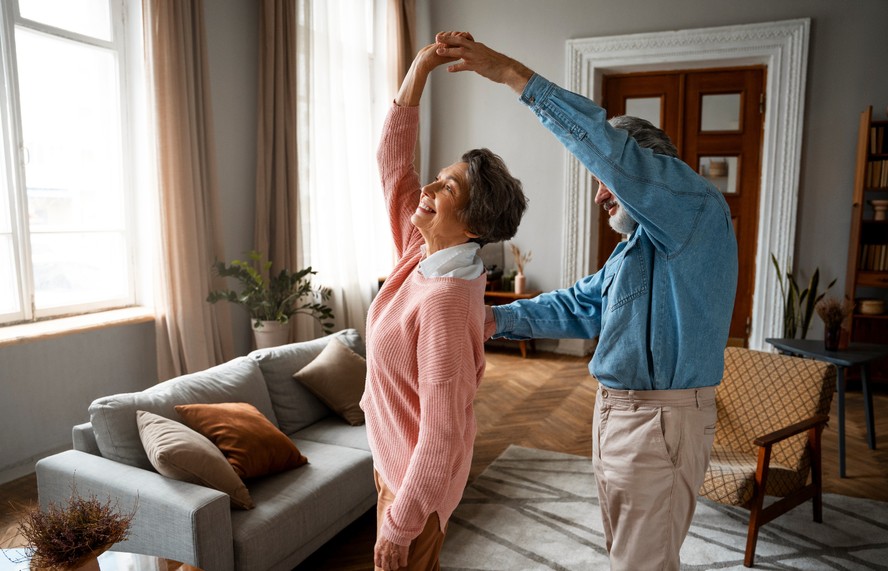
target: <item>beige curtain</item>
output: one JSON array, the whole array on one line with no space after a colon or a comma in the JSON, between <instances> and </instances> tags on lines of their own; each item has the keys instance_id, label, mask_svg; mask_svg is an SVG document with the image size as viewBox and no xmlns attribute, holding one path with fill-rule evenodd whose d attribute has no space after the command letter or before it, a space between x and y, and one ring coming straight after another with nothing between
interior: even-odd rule
<instances>
[{"instance_id":1,"label":"beige curtain","mask_svg":"<svg viewBox=\"0 0 888 571\"><path fill-rule=\"evenodd\" d=\"M416 39L416 13L415 0L388 0L387 20L392 32L388 36L388 54L391 63L389 76L393 97L397 92L418 50ZM421 158L420 137L417 137L414 159L415 167L421 174Z\"/></svg>"},{"instance_id":2,"label":"beige curtain","mask_svg":"<svg viewBox=\"0 0 888 571\"><path fill-rule=\"evenodd\" d=\"M159 267L161 273L156 306L158 373L160 380L203 369L234 357L228 304L209 305L205 300L210 289L225 287L225 283L211 274L211 265L216 260L225 260L219 228L220 224L213 130L202 0L143 0L146 54L151 84L157 145L156 153L160 208L161 238Z\"/></svg>"},{"instance_id":3,"label":"beige curtain","mask_svg":"<svg viewBox=\"0 0 888 571\"><path fill-rule=\"evenodd\" d=\"M416 15L415 0L388 0L388 19L393 33L388 35L389 49L389 61L394 63L391 67L392 93L396 93L416 54Z\"/></svg>"},{"instance_id":4,"label":"beige curtain","mask_svg":"<svg viewBox=\"0 0 888 571\"><path fill-rule=\"evenodd\" d=\"M296 269L301 267L298 221L298 171L296 121L297 104L296 81L296 0L263 0L260 9L259 97L257 145L255 248L265 254L277 269L285 268Z\"/></svg>"}]
</instances>

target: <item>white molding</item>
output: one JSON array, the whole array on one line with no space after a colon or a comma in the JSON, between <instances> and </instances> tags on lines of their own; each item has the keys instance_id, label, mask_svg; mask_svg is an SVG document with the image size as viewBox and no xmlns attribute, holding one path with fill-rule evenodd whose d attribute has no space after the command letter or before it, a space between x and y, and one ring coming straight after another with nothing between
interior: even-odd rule
<instances>
[{"instance_id":1,"label":"white molding","mask_svg":"<svg viewBox=\"0 0 888 571\"><path fill-rule=\"evenodd\" d=\"M794 249L810 19L800 19L780 22L571 40L567 42L567 88L600 102L603 74L761 64L767 67L766 112L763 136L755 285L749 346L754 349L765 349L765 337L777 335L781 332L782 301L769 257L772 251L783 265L791 260ZM576 159L567 155L563 245L562 285L567 286L596 270L592 252L597 251L597 211L592 203L595 191L585 170Z\"/></svg>"}]
</instances>

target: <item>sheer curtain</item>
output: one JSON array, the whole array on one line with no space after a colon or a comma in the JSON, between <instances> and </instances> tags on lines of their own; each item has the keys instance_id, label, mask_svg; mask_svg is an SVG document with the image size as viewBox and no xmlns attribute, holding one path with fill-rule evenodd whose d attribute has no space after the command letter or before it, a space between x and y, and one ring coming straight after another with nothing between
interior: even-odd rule
<instances>
[{"instance_id":1,"label":"sheer curtain","mask_svg":"<svg viewBox=\"0 0 888 571\"><path fill-rule=\"evenodd\" d=\"M211 266L215 259L225 259L220 232L213 127L210 100L202 0L143 0L145 42L152 95L151 104L157 139L156 156L160 203L161 244L158 267L162 273L155 300L157 333L158 373L160 380L206 368L234 357L228 304L208 305L205 300L208 291L226 286L211 274Z\"/></svg>"},{"instance_id":2,"label":"sheer curtain","mask_svg":"<svg viewBox=\"0 0 888 571\"><path fill-rule=\"evenodd\" d=\"M305 264L317 271L316 282L332 289L333 295L329 303L334 310L337 328L354 327L363 334L366 314L379 277L384 276L392 267L392 246L381 194L375 156L381 124L393 96L387 76L386 7L386 0L300 0L297 38L299 104L297 122L300 201L301 247ZM299 335L311 335L303 329Z\"/></svg>"}]
</instances>

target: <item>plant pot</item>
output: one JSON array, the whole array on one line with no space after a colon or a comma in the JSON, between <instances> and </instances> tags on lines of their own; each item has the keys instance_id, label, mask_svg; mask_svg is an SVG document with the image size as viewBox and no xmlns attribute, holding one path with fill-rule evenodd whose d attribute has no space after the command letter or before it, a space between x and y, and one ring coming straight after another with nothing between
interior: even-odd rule
<instances>
[{"instance_id":1,"label":"plant pot","mask_svg":"<svg viewBox=\"0 0 888 571\"><path fill-rule=\"evenodd\" d=\"M82 557L71 565L45 567L33 566L28 567L33 571L100 571L100 566L97 558L110 548L110 545L100 548Z\"/></svg>"},{"instance_id":2,"label":"plant pot","mask_svg":"<svg viewBox=\"0 0 888 571\"><path fill-rule=\"evenodd\" d=\"M270 321L260 321L258 328L253 321L253 328L254 338L257 349L261 349L287 344L290 327L290 323L283 323L274 320Z\"/></svg>"},{"instance_id":3,"label":"plant pot","mask_svg":"<svg viewBox=\"0 0 888 571\"><path fill-rule=\"evenodd\" d=\"M100 567L98 561L98 555L93 555L83 561L76 567L70 568L74 571L100 571Z\"/></svg>"},{"instance_id":4,"label":"plant pot","mask_svg":"<svg viewBox=\"0 0 888 571\"><path fill-rule=\"evenodd\" d=\"M838 351L841 334L841 328L840 324L835 326L829 326L825 327L824 336L824 348L828 351Z\"/></svg>"},{"instance_id":5,"label":"plant pot","mask_svg":"<svg viewBox=\"0 0 888 571\"><path fill-rule=\"evenodd\" d=\"M76 566L36 567L30 567L31 571L101 571L98 561L98 556L91 556L91 557L76 564Z\"/></svg>"}]
</instances>

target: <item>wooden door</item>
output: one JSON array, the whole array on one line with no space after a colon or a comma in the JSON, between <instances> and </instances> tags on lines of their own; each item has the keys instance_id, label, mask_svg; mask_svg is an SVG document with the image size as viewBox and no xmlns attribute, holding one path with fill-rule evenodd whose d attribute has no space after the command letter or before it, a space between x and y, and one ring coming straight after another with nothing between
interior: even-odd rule
<instances>
[{"instance_id":1,"label":"wooden door","mask_svg":"<svg viewBox=\"0 0 888 571\"><path fill-rule=\"evenodd\" d=\"M675 143L681 158L722 191L730 209L738 242L739 274L735 304L730 330L730 344L746 346L751 327L752 301L754 287L762 140L765 68L756 67L715 70L700 70L606 76L604 80L604 106L610 116L625 114L641 116L664 130ZM603 263L621 237L609 229L606 213L601 211L599 225L599 267Z\"/></svg>"}]
</instances>

